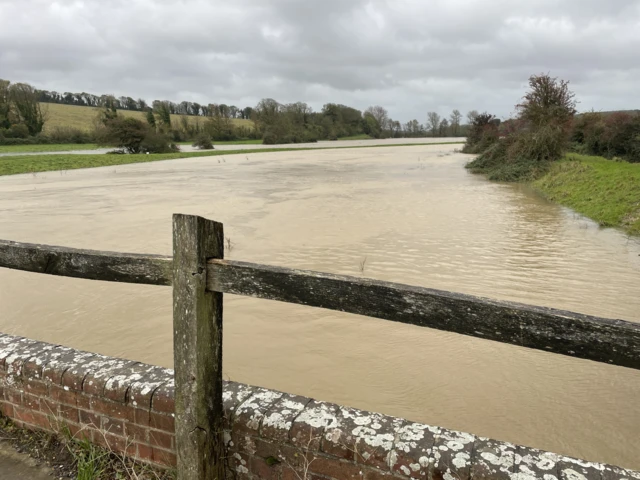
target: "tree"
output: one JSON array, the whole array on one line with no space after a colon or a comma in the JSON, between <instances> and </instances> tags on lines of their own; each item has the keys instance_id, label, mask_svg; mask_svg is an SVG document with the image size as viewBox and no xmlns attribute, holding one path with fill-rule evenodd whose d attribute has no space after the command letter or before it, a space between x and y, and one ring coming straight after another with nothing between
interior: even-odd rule
<instances>
[{"instance_id":1,"label":"tree","mask_svg":"<svg viewBox=\"0 0 640 480\"><path fill-rule=\"evenodd\" d=\"M377 120L372 113L367 110L363 116L363 132L368 135L374 138L381 138L381 127Z\"/></svg>"},{"instance_id":2,"label":"tree","mask_svg":"<svg viewBox=\"0 0 640 480\"><path fill-rule=\"evenodd\" d=\"M521 103L516 106L520 118L534 126L542 126L551 122L557 122L565 126L573 117L576 112L576 102L574 93L569 90L569 82L551 77L545 73L540 75L532 75L529 80L530 91L526 93Z\"/></svg>"},{"instance_id":3,"label":"tree","mask_svg":"<svg viewBox=\"0 0 640 480\"><path fill-rule=\"evenodd\" d=\"M155 117L153 112L151 109L147 109L146 114L146 118L148 125L154 129L155 129L156 125Z\"/></svg>"},{"instance_id":4,"label":"tree","mask_svg":"<svg viewBox=\"0 0 640 480\"><path fill-rule=\"evenodd\" d=\"M456 109L455 108L450 116L450 120L451 128L453 136L458 136L459 134L459 130L460 124L462 117L462 115L459 110Z\"/></svg>"},{"instance_id":5,"label":"tree","mask_svg":"<svg viewBox=\"0 0 640 480\"><path fill-rule=\"evenodd\" d=\"M15 112L18 122L24 124L28 129L30 135L38 135L42 130L46 120L46 116L41 107L39 100L39 96L36 90L30 85L23 83L18 83L9 86L9 96L11 104Z\"/></svg>"},{"instance_id":6,"label":"tree","mask_svg":"<svg viewBox=\"0 0 640 480\"><path fill-rule=\"evenodd\" d=\"M467 113L467 120L469 125L472 125L479 114L480 113L476 110L472 110Z\"/></svg>"},{"instance_id":7,"label":"tree","mask_svg":"<svg viewBox=\"0 0 640 480\"><path fill-rule=\"evenodd\" d=\"M438 133L440 125L440 121L441 119L438 113L434 112L428 112L427 117L427 130L431 131L431 136L436 137Z\"/></svg>"},{"instance_id":8,"label":"tree","mask_svg":"<svg viewBox=\"0 0 640 480\"><path fill-rule=\"evenodd\" d=\"M442 137L446 137L448 134L449 127L449 123L447 119L443 118L440 123L439 126L439 135Z\"/></svg>"},{"instance_id":9,"label":"tree","mask_svg":"<svg viewBox=\"0 0 640 480\"><path fill-rule=\"evenodd\" d=\"M5 80L0 79L0 129L9 129L11 126L10 114L11 108L9 92L10 82Z\"/></svg>"},{"instance_id":10,"label":"tree","mask_svg":"<svg viewBox=\"0 0 640 480\"><path fill-rule=\"evenodd\" d=\"M166 101L153 101L153 110L157 117L157 123L166 130L171 130L171 106L170 102Z\"/></svg>"},{"instance_id":11,"label":"tree","mask_svg":"<svg viewBox=\"0 0 640 480\"><path fill-rule=\"evenodd\" d=\"M386 109L382 106L376 105L377 106L372 106L368 108L365 112L373 116L379 126L380 129L383 130L387 127L388 117L388 113Z\"/></svg>"}]
</instances>

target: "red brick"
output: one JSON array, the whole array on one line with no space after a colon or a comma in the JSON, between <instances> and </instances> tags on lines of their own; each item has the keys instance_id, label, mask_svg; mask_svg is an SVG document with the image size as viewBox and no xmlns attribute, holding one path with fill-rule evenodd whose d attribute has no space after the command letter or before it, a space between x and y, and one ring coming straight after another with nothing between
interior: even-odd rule
<instances>
[{"instance_id":1,"label":"red brick","mask_svg":"<svg viewBox=\"0 0 640 480\"><path fill-rule=\"evenodd\" d=\"M42 379L42 372L43 366L36 361L35 358L33 358L23 363L22 368L22 374L24 379Z\"/></svg>"},{"instance_id":2,"label":"red brick","mask_svg":"<svg viewBox=\"0 0 640 480\"><path fill-rule=\"evenodd\" d=\"M67 420L71 421L78 424L79 420L78 409L74 406L60 405L59 412L60 416Z\"/></svg>"},{"instance_id":3,"label":"red brick","mask_svg":"<svg viewBox=\"0 0 640 480\"><path fill-rule=\"evenodd\" d=\"M125 432L126 436L140 442L145 442L145 443L149 441L149 430L146 428L137 424L127 423L125 426Z\"/></svg>"},{"instance_id":4,"label":"red brick","mask_svg":"<svg viewBox=\"0 0 640 480\"><path fill-rule=\"evenodd\" d=\"M362 467L353 463L339 460L335 458L314 456L309 465L309 471L316 474L323 475L343 480L350 479L362 479Z\"/></svg>"},{"instance_id":5,"label":"red brick","mask_svg":"<svg viewBox=\"0 0 640 480\"><path fill-rule=\"evenodd\" d=\"M153 459L153 452L152 448L148 445L139 443L135 445L137 445L137 455L140 459L152 461Z\"/></svg>"},{"instance_id":6,"label":"red brick","mask_svg":"<svg viewBox=\"0 0 640 480\"><path fill-rule=\"evenodd\" d=\"M40 410L40 398L36 396L25 393L22 398L23 404L26 408L33 410Z\"/></svg>"},{"instance_id":7,"label":"red brick","mask_svg":"<svg viewBox=\"0 0 640 480\"><path fill-rule=\"evenodd\" d=\"M170 432L175 432L175 421L173 416L154 412L149 412L149 426L153 428Z\"/></svg>"},{"instance_id":8,"label":"red brick","mask_svg":"<svg viewBox=\"0 0 640 480\"><path fill-rule=\"evenodd\" d=\"M76 393L65 388L57 385L50 385L49 390L49 394L50 398L59 402L63 404L76 406Z\"/></svg>"},{"instance_id":9,"label":"red brick","mask_svg":"<svg viewBox=\"0 0 640 480\"><path fill-rule=\"evenodd\" d=\"M100 399L101 398L92 398L90 402L92 410L110 418L114 418L132 421L134 420L134 408L118 403Z\"/></svg>"},{"instance_id":10,"label":"red brick","mask_svg":"<svg viewBox=\"0 0 640 480\"><path fill-rule=\"evenodd\" d=\"M93 438L92 442L106 449L111 450L118 452L123 452L127 445L126 438L101 431L95 430L93 432Z\"/></svg>"},{"instance_id":11,"label":"red brick","mask_svg":"<svg viewBox=\"0 0 640 480\"><path fill-rule=\"evenodd\" d=\"M102 417L102 429L106 432L124 437L125 435L124 422L121 420L111 419L113 418Z\"/></svg>"},{"instance_id":12,"label":"red brick","mask_svg":"<svg viewBox=\"0 0 640 480\"><path fill-rule=\"evenodd\" d=\"M74 439L92 441L92 435L95 429L89 428L85 425L80 425L68 424L67 426L69 429L71 434Z\"/></svg>"},{"instance_id":13,"label":"red brick","mask_svg":"<svg viewBox=\"0 0 640 480\"><path fill-rule=\"evenodd\" d=\"M394 480L400 478L393 475L389 472L386 472L371 468L363 468L364 480ZM402 479L407 477L403 476Z\"/></svg>"},{"instance_id":14,"label":"red brick","mask_svg":"<svg viewBox=\"0 0 640 480\"><path fill-rule=\"evenodd\" d=\"M82 408L83 409L88 410L92 407L90 407L90 403L91 397L88 396L82 393L78 392L76 396L76 400L78 408Z\"/></svg>"},{"instance_id":15,"label":"red brick","mask_svg":"<svg viewBox=\"0 0 640 480\"><path fill-rule=\"evenodd\" d=\"M97 379L92 376L92 374L88 374L84 379L82 389L85 393L89 395L102 396L104 387L105 379Z\"/></svg>"},{"instance_id":16,"label":"red brick","mask_svg":"<svg viewBox=\"0 0 640 480\"><path fill-rule=\"evenodd\" d=\"M176 466L176 456L174 452L155 448L152 448L153 454L153 461L162 464L170 466Z\"/></svg>"},{"instance_id":17,"label":"red brick","mask_svg":"<svg viewBox=\"0 0 640 480\"><path fill-rule=\"evenodd\" d=\"M61 383L63 374L66 368L59 365L55 365L47 364L43 369L42 374L42 378L47 381L55 385L60 385Z\"/></svg>"},{"instance_id":18,"label":"red brick","mask_svg":"<svg viewBox=\"0 0 640 480\"><path fill-rule=\"evenodd\" d=\"M255 475L262 480L278 480L280 476L280 472L282 468L280 463L275 463L271 465L267 464L267 459L255 456L251 456L249 459L250 470L253 475Z\"/></svg>"},{"instance_id":19,"label":"red brick","mask_svg":"<svg viewBox=\"0 0 640 480\"><path fill-rule=\"evenodd\" d=\"M152 399L152 410L165 413L173 414L175 411L175 397L173 388L163 387L159 387L154 393Z\"/></svg>"},{"instance_id":20,"label":"red brick","mask_svg":"<svg viewBox=\"0 0 640 480\"><path fill-rule=\"evenodd\" d=\"M149 442L153 447L157 447L169 450L173 448L173 443L174 435L163 431L153 430L149 430Z\"/></svg>"},{"instance_id":21,"label":"red brick","mask_svg":"<svg viewBox=\"0 0 640 480\"><path fill-rule=\"evenodd\" d=\"M9 418L13 418L14 416L14 408L12 404L4 402L0 402L0 410L4 416L8 417Z\"/></svg>"},{"instance_id":22,"label":"red brick","mask_svg":"<svg viewBox=\"0 0 640 480\"><path fill-rule=\"evenodd\" d=\"M149 426L149 411L143 409L137 408L134 415L135 419L135 423L141 426Z\"/></svg>"},{"instance_id":23,"label":"red brick","mask_svg":"<svg viewBox=\"0 0 640 480\"><path fill-rule=\"evenodd\" d=\"M15 390L11 388L5 388L4 395L6 401L16 405L21 405L22 403L22 393L19 391Z\"/></svg>"},{"instance_id":24,"label":"red brick","mask_svg":"<svg viewBox=\"0 0 640 480\"><path fill-rule=\"evenodd\" d=\"M47 415L58 416L59 407L59 403L55 401L48 398L42 398L40 402L40 410Z\"/></svg>"},{"instance_id":25,"label":"red brick","mask_svg":"<svg viewBox=\"0 0 640 480\"><path fill-rule=\"evenodd\" d=\"M26 392L30 393L35 395L48 396L49 392L48 387L44 382L38 380L28 379L24 381L24 387Z\"/></svg>"},{"instance_id":26,"label":"red brick","mask_svg":"<svg viewBox=\"0 0 640 480\"><path fill-rule=\"evenodd\" d=\"M94 426L95 428L99 428L101 424L100 420L100 416L92 412L83 410L79 410L79 422L84 425Z\"/></svg>"},{"instance_id":27,"label":"red brick","mask_svg":"<svg viewBox=\"0 0 640 480\"><path fill-rule=\"evenodd\" d=\"M48 416L41 412L28 410L21 408L16 407L14 410L14 414L16 419L34 426L39 426L46 429L50 429L51 427L50 422Z\"/></svg>"},{"instance_id":28,"label":"red brick","mask_svg":"<svg viewBox=\"0 0 640 480\"><path fill-rule=\"evenodd\" d=\"M66 370L62 376L60 384L64 387L66 386L71 390L77 391L81 391L83 386L83 382L85 375L84 369L75 369L71 368Z\"/></svg>"}]
</instances>

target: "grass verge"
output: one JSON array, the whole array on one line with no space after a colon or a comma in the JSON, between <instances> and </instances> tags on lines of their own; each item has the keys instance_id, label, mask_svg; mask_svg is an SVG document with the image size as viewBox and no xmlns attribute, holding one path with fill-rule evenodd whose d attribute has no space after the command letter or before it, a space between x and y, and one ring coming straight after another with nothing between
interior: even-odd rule
<instances>
[{"instance_id":1,"label":"grass verge","mask_svg":"<svg viewBox=\"0 0 640 480\"><path fill-rule=\"evenodd\" d=\"M209 151L143 155L139 154L55 154L0 157L0 176L28 173L89 168L156 161L198 157L221 156L229 156L237 154L247 155L257 153L264 153L290 151L301 151L333 149L376 148L406 146L431 146L457 144L461 142L444 142L442 143L423 143L353 146L329 147L315 148L311 147L297 148L272 148L229 150L213 150Z\"/></svg>"},{"instance_id":2,"label":"grass verge","mask_svg":"<svg viewBox=\"0 0 640 480\"><path fill-rule=\"evenodd\" d=\"M604 158L574 154L568 154L562 161L552 164L547 173L533 182L533 186L548 199L569 207L595 221L603 227L619 227L634 235L640 235L640 164L612 161Z\"/></svg>"},{"instance_id":3,"label":"grass verge","mask_svg":"<svg viewBox=\"0 0 640 480\"><path fill-rule=\"evenodd\" d=\"M55 478L71 478L79 480L175 480L175 472L170 469L165 470L148 466L125 456L97 446L85 440L73 438L67 428L63 427L60 435L36 431L32 431L17 427L9 418L0 415L0 441L5 441L11 444L17 451L28 455L35 459L40 465L44 464L49 466L55 473ZM0 479L4 477L0 471Z\"/></svg>"},{"instance_id":4,"label":"grass verge","mask_svg":"<svg viewBox=\"0 0 640 480\"><path fill-rule=\"evenodd\" d=\"M96 144L39 144L37 145L0 145L0 153L28 153L65 151L78 150L91 150L99 148Z\"/></svg>"},{"instance_id":5,"label":"grass verge","mask_svg":"<svg viewBox=\"0 0 640 480\"><path fill-rule=\"evenodd\" d=\"M366 134L358 134L360 135L356 135L341 137L339 137L338 140L367 140L372 139L372 137Z\"/></svg>"}]
</instances>

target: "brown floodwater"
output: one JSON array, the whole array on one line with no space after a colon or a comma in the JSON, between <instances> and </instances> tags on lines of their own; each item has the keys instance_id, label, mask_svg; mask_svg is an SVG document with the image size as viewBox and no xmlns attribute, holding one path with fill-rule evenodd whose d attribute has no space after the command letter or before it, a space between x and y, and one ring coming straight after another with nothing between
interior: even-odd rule
<instances>
[{"instance_id":1,"label":"brown floodwater","mask_svg":"<svg viewBox=\"0 0 640 480\"><path fill-rule=\"evenodd\" d=\"M462 168L470 157L454 152L455 146L413 146L362 149L267 153L191 159L0 178L0 238L85 248L166 254L171 253L171 213L199 214L223 222L233 247L227 258L360 276L360 263L366 258L364 275L375 278L640 322L640 241L613 229L602 229L571 211L546 201L525 186L493 183ZM227 378L599 461L640 469L640 372L422 328L317 309L226 295L223 351ZM0 269L0 331L166 366L172 366L171 292L168 287L134 286L46 276Z\"/></svg>"}]
</instances>

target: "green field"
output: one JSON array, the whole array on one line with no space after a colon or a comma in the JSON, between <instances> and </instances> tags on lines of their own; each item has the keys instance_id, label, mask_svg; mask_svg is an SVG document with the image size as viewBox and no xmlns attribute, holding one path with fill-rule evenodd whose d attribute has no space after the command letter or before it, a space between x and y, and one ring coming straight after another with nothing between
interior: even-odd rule
<instances>
[{"instance_id":1,"label":"green field","mask_svg":"<svg viewBox=\"0 0 640 480\"><path fill-rule=\"evenodd\" d=\"M603 227L619 227L631 234L640 235L640 164L613 161L600 157L568 154L563 161L553 164L548 173L534 182L533 186L541 192L548 199L569 207L595 221Z\"/></svg>"},{"instance_id":2,"label":"green field","mask_svg":"<svg viewBox=\"0 0 640 480\"><path fill-rule=\"evenodd\" d=\"M246 149L240 150L211 150L207 151L144 155L140 154L50 154L0 157L0 176L28 173L36 174L40 172L51 171L57 171L108 166L195 157L243 155L258 153L264 153L288 151L299 151L320 150L312 147L294 148L279 148ZM444 142L440 143L408 144L399 144L360 146L327 147L321 150L334 149L381 148L407 146L431 146L457 144L460 142Z\"/></svg>"},{"instance_id":3,"label":"green field","mask_svg":"<svg viewBox=\"0 0 640 480\"><path fill-rule=\"evenodd\" d=\"M99 108L47 103L41 103L44 112L46 112L47 118L44 129L45 133L56 127L69 127L76 128L87 131L92 130ZM126 117L133 117L143 119L145 114L142 112L123 110L118 111ZM244 126L252 128L254 123L250 120L240 119L232 119L233 123L238 126ZM206 117L186 116L191 123L199 122L201 125L206 121ZM171 115L172 123L178 127L180 119L184 115Z\"/></svg>"},{"instance_id":4,"label":"green field","mask_svg":"<svg viewBox=\"0 0 640 480\"><path fill-rule=\"evenodd\" d=\"M221 141L212 141L214 147L217 145L236 145L253 144L251 145L258 144L262 144L262 139L247 139L245 140ZM184 142L178 142L179 145L190 145L194 143L190 141Z\"/></svg>"},{"instance_id":5,"label":"green field","mask_svg":"<svg viewBox=\"0 0 640 480\"><path fill-rule=\"evenodd\" d=\"M76 150L92 150L99 147L95 144L40 144L38 145L0 145L0 153L27 153L67 151Z\"/></svg>"}]
</instances>

